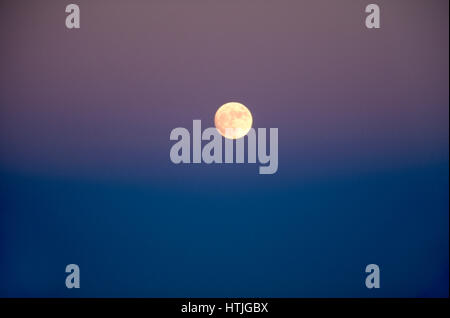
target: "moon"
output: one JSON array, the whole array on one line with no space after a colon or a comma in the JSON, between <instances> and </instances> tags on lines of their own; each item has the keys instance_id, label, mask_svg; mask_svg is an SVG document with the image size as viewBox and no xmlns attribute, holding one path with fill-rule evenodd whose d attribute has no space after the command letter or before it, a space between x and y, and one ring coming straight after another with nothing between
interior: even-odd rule
<instances>
[{"instance_id":1,"label":"moon","mask_svg":"<svg viewBox=\"0 0 450 318\"><path fill-rule=\"evenodd\" d=\"M238 139L244 137L248 133L252 126L253 119L251 113L246 106L240 103L236 102L230 102L220 106L215 115L215 126L219 133L226 138L231 139Z\"/></svg>"}]
</instances>

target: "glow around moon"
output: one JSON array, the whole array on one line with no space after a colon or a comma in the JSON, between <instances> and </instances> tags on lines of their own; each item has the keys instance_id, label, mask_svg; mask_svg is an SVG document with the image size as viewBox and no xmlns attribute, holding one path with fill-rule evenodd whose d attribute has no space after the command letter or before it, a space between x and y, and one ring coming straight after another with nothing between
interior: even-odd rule
<instances>
[{"instance_id":1,"label":"glow around moon","mask_svg":"<svg viewBox=\"0 0 450 318\"><path fill-rule=\"evenodd\" d=\"M240 103L235 102L231 102L223 105L218 109L215 115L215 126L219 133L226 138L231 139L238 139L244 137L248 133L252 126L252 116L250 112L247 107Z\"/></svg>"}]
</instances>

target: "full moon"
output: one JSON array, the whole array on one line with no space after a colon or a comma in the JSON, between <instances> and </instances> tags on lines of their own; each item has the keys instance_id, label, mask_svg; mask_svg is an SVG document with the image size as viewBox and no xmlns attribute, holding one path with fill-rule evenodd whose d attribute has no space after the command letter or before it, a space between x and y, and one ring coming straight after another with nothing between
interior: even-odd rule
<instances>
[{"instance_id":1,"label":"full moon","mask_svg":"<svg viewBox=\"0 0 450 318\"><path fill-rule=\"evenodd\" d=\"M238 139L244 137L248 133L252 126L252 116L250 112L247 107L240 103L234 102L230 102L221 106L217 111L215 115L215 126L219 133L226 138L231 139Z\"/></svg>"}]
</instances>

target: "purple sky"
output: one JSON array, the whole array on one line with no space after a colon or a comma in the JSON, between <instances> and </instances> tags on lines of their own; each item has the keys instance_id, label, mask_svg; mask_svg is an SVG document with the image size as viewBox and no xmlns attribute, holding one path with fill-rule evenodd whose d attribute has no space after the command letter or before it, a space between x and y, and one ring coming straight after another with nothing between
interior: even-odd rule
<instances>
[{"instance_id":1,"label":"purple sky","mask_svg":"<svg viewBox=\"0 0 450 318\"><path fill-rule=\"evenodd\" d=\"M81 9L81 30L65 29L65 2L40 1L32 4L24 1L3 1L0 13L0 36L2 43L0 58L0 164L8 169L50 173L61 172L78 175L157 175L163 167L169 167L170 130L178 126L191 127L193 119L201 119L204 127L213 125L213 116L219 106L229 101L241 101L252 111L255 127L278 127L280 139L280 166L287 165L289 174L317 173L353 169L375 169L380 166L419 164L430 161L448 160L448 66L448 3L444 1L394 1L377 1L381 8L381 30L367 30L364 25L366 1L227 1L220 2L194 1L138 1L130 5L122 1L77 1Z\"/></svg>"}]
</instances>

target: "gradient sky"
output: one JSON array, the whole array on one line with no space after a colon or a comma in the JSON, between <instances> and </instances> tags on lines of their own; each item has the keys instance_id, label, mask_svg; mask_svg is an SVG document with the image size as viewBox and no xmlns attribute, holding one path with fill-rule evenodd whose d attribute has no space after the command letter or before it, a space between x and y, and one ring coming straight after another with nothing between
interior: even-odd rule
<instances>
[{"instance_id":1,"label":"gradient sky","mask_svg":"<svg viewBox=\"0 0 450 318\"><path fill-rule=\"evenodd\" d=\"M0 3L0 296L61 297L180 297L263 296L286 297L448 297L449 277L449 90L449 38L448 0L377 1L381 8L381 30L368 30L364 25L366 1L255 1L200 1L75 1L81 7L81 30L65 29L65 1L8 1ZM279 128L279 169L275 175L258 175L258 165L173 165L169 158L170 131L177 126L192 129L192 119L201 119L203 127L213 126L216 108L229 101L240 101L252 111L254 127ZM64 267L70 263L81 265L82 289L66 290ZM371 263L380 264L382 289L366 290L364 267Z\"/></svg>"}]
</instances>

